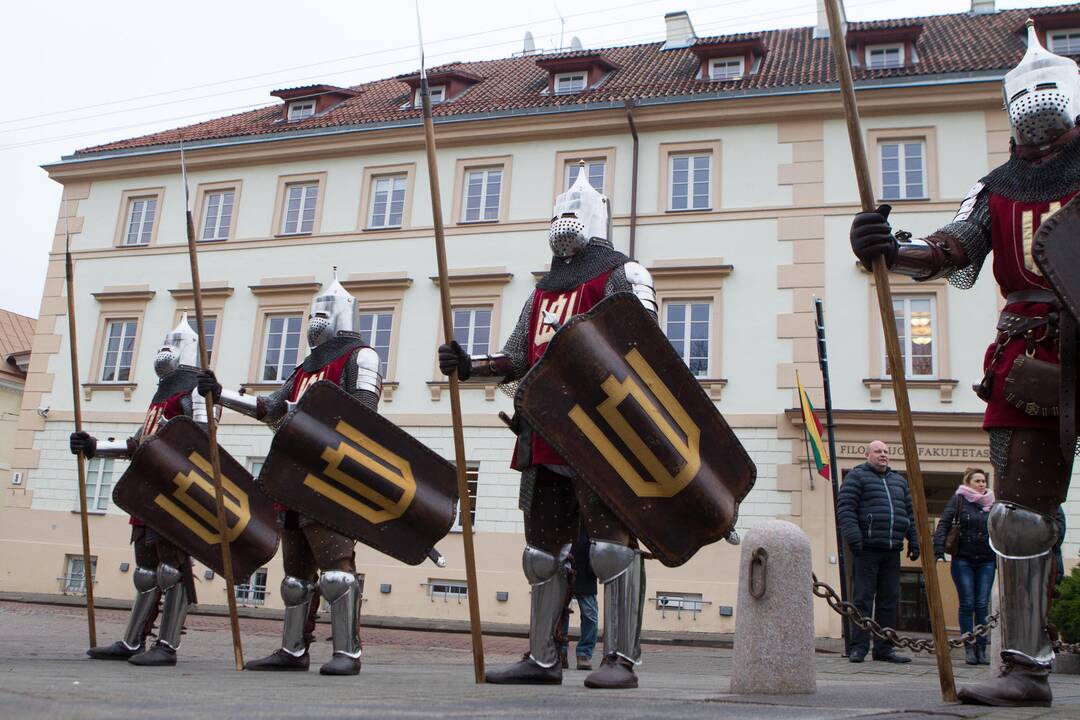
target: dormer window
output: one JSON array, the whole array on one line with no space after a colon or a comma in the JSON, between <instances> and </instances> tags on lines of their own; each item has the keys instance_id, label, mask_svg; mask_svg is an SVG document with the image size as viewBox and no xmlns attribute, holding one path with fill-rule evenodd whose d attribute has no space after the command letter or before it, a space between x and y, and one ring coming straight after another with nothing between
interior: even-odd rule
<instances>
[{"instance_id":1,"label":"dormer window","mask_svg":"<svg viewBox=\"0 0 1080 720\"><path fill-rule=\"evenodd\" d=\"M290 122L295 122L303 120L312 116L315 114L315 102L314 99L289 103L287 121Z\"/></svg>"},{"instance_id":2,"label":"dormer window","mask_svg":"<svg viewBox=\"0 0 1080 720\"><path fill-rule=\"evenodd\" d=\"M1080 28L1069 28L1065 29L1048 31L1048 49L1052 52L1062 55L1076 55L1080 54Z\"/></svg>"},{"instance_id":3,"label":"dormer window","mask_svg":"<svg viewBox=\"0 0 1080 720\"><path fill-rule=\"evenodd\" d=\"M579 93L585 89L587 82L587 74L584 70L575 72L557 73L554 77L554 91L556 95Z\"/></svg>"},{"instance_id":4,"label":"dormer window","mask_svg":"<svg viewBox=\"0 0 1080 720\"><path fill-rule=\"evenodd\" d=\"M889 43L891 44L867 45L865 49L865 66L871 70L877 70L899 68L904 67L904 43Z\"/></svg>"},{"instance_id":5,"label":"dormer window","mask_svg":"<svg viewBox=\"0 0 1080 720\"><path fill-rule=\"evenodd\" d=\"M446 85L439 85L437 86L429 86L429 97L432 106L446 102ZM420 90L418 87L414 93L414 104L416 108L422 107L422 103Z\"/></svg>"},{"instance_id":6,"label":"dormer window","mask_svg":"<svg viewBox=\"0 0 1080 720\"><path fill-rule=\"evenodd\" d=\"M723 81L736 80L742 78L745 73L745 56L735 56L733 57L725 57L713 58L708 61L708 79L712 81Z\"/></svg>"}]
</instances>

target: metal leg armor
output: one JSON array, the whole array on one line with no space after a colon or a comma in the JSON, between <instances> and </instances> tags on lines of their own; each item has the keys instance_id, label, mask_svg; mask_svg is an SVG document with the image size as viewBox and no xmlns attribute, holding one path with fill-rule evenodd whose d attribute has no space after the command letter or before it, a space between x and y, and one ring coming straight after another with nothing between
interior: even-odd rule
<instances>
[{"instance_id":1,"label":"metal leg armor","mask_svg":"<svg viewBox=\"0 0 1080 720\"><path fill-rule=\"evenodd\" d=\"M1054 518L1011 503L999 502L991 509L988 526L991 547L998 556L1002 668L999 675L989 681L962 688L958 693L963 702L1000 706L1050 705L1052 697L1048 681L1048 676L1054 655L1046 629L1048 606L1048 581L1053 563L1052 549L1056 541L1057 530Z\"/></svg>"},{"instance_id":2,"label":"metal leg armor","mask_svg":"<svg viewBox=\"0 0 1080 720\"><path fill-rule=\"evenodd\" d=\"M170 666L176 664L176 650L180 644L183 625L189 606L188 592L180 569L165 562L158 565L156 577L157 586L164 597L158 641L149 649L130 658L129 663L142 666Z\"/></svg>"},{"instance_id":3,"label":"metal leg armor","mask_svg":"<svg viewBox=\"0 0 1080 720\"><path fill-rule=\"evenodd\" d=\"M567 544L560 548L557 556L530 545L525 546L522 561L524 573L531 586L530 639L529 650L520 661L502 669L490 671L486 674L486 682L497 684L562 684L562 668L555 634L569 599L570 590L568 572L568 567L572 546Z\"/></svg>"},{"instance_id":4,"label":"metal leg armor","mask_svg":"<svg viewBox=\"0 0 1080 720\"><path fill-rule=\"evenodd\" d=\"M294 657L300 657L308 652L308 641L305 635L305 628L315 588L314 584L291 576L286 576L282 581L280 588L281 597L285 605L281 649Z\"/></svg>"},{"instance_id":5,"label":"metal leg armor","mask_svg":"<svg viewBox=\"0 0 1080 720\"><path fill-rule=\"evenodd\" d=\"M330 605L332 637L334 654L331 661L322 666L320 673L326 675L356 675L360 669L361 646L358 631L358 617L361 599L360 585L354 573L338 570L329 570L322 573L319 582L320 591Z\"/></svg>"},{"instance_id":6,"label":"metal leg armor","mask_svg":"<svg viewBox=\"0 0 1080 720\"><path fill-rule=\"evenodd\" d=\"M145 642L153 616L156 614L161 593L156 583L156 573L152 569L136 566L133 577L136 593L124 635L122 640L111 645L91 648L86 653L94 659L109 659L126 660L143 651Z\"/></svg>"},{"instance_id":7,"label":"metal leg armor","mask_svg":"<svg viewBox=\"0 0 1080 720\"><path fill-rule=\"evenodd\" d=\"M633 669L640 661L640 632L643 608L644 582L643 561L640 551L621 544L603 541L593 541L590 548L590 563L599 580L604 583L604 657L600 667L586 678L585 685L591 688L637 688L637 679Z\"/></svg>"}]
</instances>

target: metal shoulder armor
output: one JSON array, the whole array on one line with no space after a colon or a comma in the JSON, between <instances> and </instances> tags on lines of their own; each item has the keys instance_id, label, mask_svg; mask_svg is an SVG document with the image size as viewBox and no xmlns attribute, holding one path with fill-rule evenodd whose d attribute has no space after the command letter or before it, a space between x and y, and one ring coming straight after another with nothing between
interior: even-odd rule
<instances>
[{"instance_id":1,"label":"metal shoulder armor","mask_svg":"<svg viewBox=\"0 0 1080 720\"><path fill-rule=\"evenodd\" d=\"M648 270L637 261L629 261L622 266L627 281L630 285L632 291L646 309L651 312L654 316L658 316L658 304L653 280Z\"/></svg>"},{"instance_id":2,"label":"metal shoulder armor","mask_svg":"<svg viewBox=\"0 0 1080 720\"><path fill-rule=\"evenodd\" d=\"M357 372L355 390L361 390L371 392L377 397L381 397L382 385L383 380L379 372L380 360L377 352L372 347L363 347L356 352L355 359Z\"/></svg>"}]
</instances>

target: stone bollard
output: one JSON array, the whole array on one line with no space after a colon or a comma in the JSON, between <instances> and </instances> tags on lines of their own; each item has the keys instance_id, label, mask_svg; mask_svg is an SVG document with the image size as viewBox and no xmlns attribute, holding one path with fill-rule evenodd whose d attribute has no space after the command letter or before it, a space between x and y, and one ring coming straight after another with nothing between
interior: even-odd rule
<instances>
[{"instance_id":1,"label":"stone bollard","mask_svg":"<svg viewBox=\"0 0 1080 720\"><path fill-rule=\"evenodd\" d=\"M742 542L733 665L729 692L740 694L807 694L816 692L816 673L814 661L814 631L811 550L809 539L799 527L787 521L770 520L750 530Z\"/></svg>"}]
</instances>

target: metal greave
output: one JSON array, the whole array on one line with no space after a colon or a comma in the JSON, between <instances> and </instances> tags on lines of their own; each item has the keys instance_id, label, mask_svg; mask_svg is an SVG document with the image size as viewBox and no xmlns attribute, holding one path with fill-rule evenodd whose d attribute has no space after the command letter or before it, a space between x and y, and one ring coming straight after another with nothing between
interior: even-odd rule
<instances>
[{"instance_id":1,"label":"metal greave","mask_svg":"<svg viewBox=\"0 0 1080 720\"><path fill-rule=\"evenodd\" d=\"M355 573L338 570L330 570L322 572L319 582L320 591L330 606L333 650L335 654L342 654L355 659L361 656L361 648L358 633L358 617L361 599L360 587Z\"/></svg>"},{"instance_id":2,"label":"metal greave","mask_svg":"<svg viewBox=\"0 0 1080 720\"><path fill-rule=\"evenodd\" d=\"M157 584L164 596L158 641L167 645L175 651L180 645L183 624L189 608L189 601L188 594L181 571L177 568L162 562L157 569Z\"/></svg>"},{"instance_id":3,"label":"metal greave","mask_svg":"<svg viewBox=\"0 0 1080 720\"><path fill-rule=\"evenodd\" d=\"M635 664L640 664L640 633L643 607L644 587L643 561L640 551L621 544L603 541L592 541L590 549L590 562L597 577L604 585L604 656L614 653Z\"/></svg>"},{"instance_id":4,"label":"metal greave","mask_svg":"<svg viewBox=\"0 0 1080 720\"><path fill-rule=\"evenodd\" d=\"M295 657L299 657L307 653L308 645L305 635L305 628L315 587L313 583L290 576L285 576L280 587L281 596L285 605L282 636L282 650Z\"/></svg>"},{"instance_id":5,"label":"metal greave","mask_svg":"<svg viewBox=\"0 0 1080 720\"><path fill-rule=\"evenodd\" d=\"M555 633L569 598L569 581L567 569L572 546L566 543L556 556L527 544L523 553L523 570L531 586L530 639L530 659L542 668L551 668L560 662L559 652L555 639Z\"/></svg>"},{"instance_id":6,"label":"metal greave","mask_svg":"<svg viewBox=\"0 0 1080 720\"><path fill-rule=\"evenodd\" d=\"M156 573L152 569L136 566L133 576L136 593L129 616L122 642L130 651L142 648L147 632L146 626L151 616L156 611L161 594L156 581Z\"/></svg>"}]
</instances>

